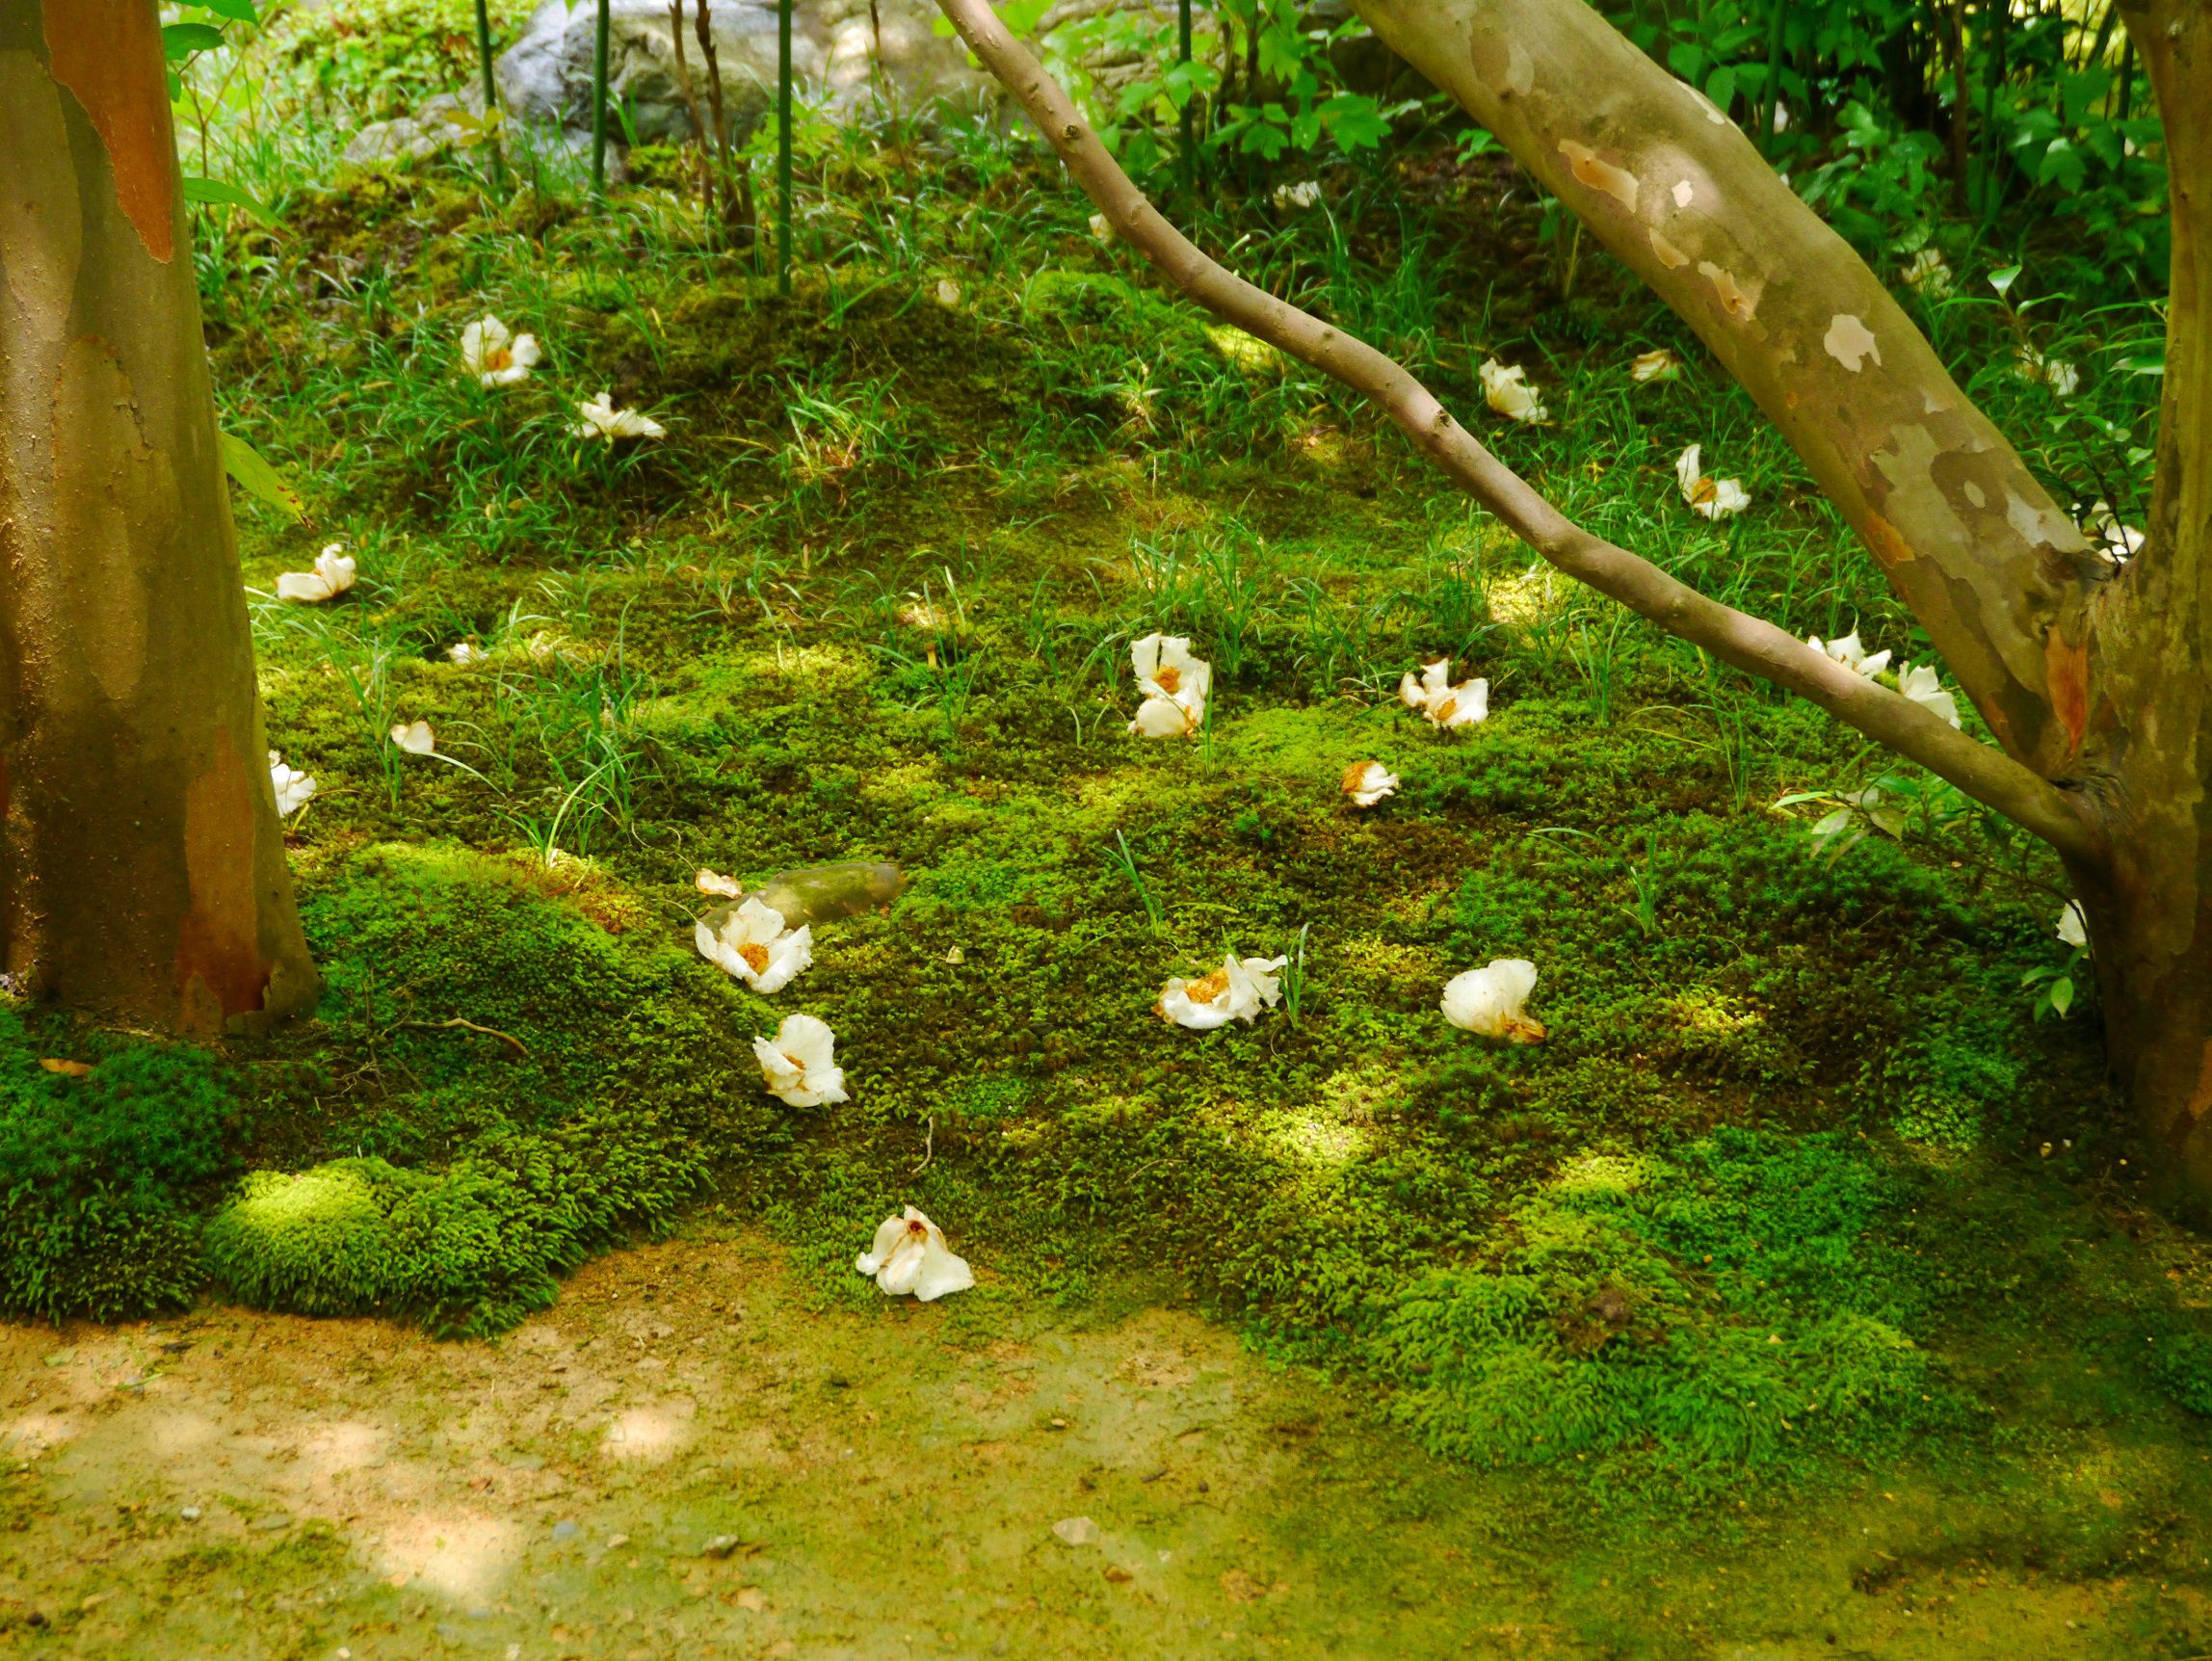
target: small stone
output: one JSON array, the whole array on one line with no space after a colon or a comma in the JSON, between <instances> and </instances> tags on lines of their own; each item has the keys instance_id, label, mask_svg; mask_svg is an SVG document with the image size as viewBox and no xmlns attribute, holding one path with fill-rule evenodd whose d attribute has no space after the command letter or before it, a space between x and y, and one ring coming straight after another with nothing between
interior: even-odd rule
<instances>
[{"instance_id":1,"label":"small stone","mask_svg":"<svg viewBox=\"0 0 2212 1661\"><path fill-rule=\"evenodd\" d=\"M433 1628L434 1635L447 1644L460 1644L463 1639L463 1630L457 1622L445 1621L436 1623Z\"/></svg>"},{"instance_id":2,"label":"small stone","mask_svg":"<svg viewBox=\"0 0 2212 1661\"><path fill-rule=\"evenodd\" d=\"M179 1514L182 1519L188 1521L198 1521L203 1515L202 1508L195 1505L183 1507Z\"/></svg>"},{"instance_id":3,"label":"small stone","mask_svg":"<svg viewBox=\"0 0 2212 1661\"><path fill-rule=\"evenodd\" d=\"M256 1518L251 1526L255 1531L275 1532L290 1527L292 1519L286 1515L274 1513Z\"/></svg>"},{"instance_id":4,"label":"small stone","mask_svg":"<svg viewBox=\"0 0 2212 1661\"><path fill-rule=\"evenodd\" d=\"M611 1551L621 1547L630 1543L630 1537L625 1533L619 1533L607 1539L606 1548Z\"/></svg>"},{"instance_id":5,"label":"small stone","mask_svg":"<svg viewBox=\"0 0 2212 1661\"><path fill-rule=\"evenodd\" d=\"M555 1523L551 1531L551 1540L556 1543L566 1543L577 1539L581 1532L580 1525L572 1518L562 1518Z\"/></svg>"},{"instance_id":6,"label":"small stone","mask_svg":"<svg viewBox=\"0 0 2212 1661\"><path fill-rule=\"evenodd\" d=\"M1110 1583L1118 1585L1130 1583L1134 1577L1131 1571L1119 1566L1107 1566L1103 1572L1105 1579Z\"/></svg>"},{"instance_id":7,"label":"small stone","mask_svg":"<svg viewBox=\"0 0 2212 1661\"><path fill-rule=\"evenodd\" d=\"M1071 1547L1081 1547L1098 1544L1102 1532L1094 1521L1086 1515L1061 1519L1052 1526L1052 1533L1066 1544Z\"/></svg>"},{"instance_id":8,"label":"small stone","mask_svg":"<svg viewBox=\"0 0 2212 1661\"><path fill-rule=\"evenodd\" d=\"M517 1471L529 1472L540 1470L544 1467L545 1462L542 1456L531 1454L518 1456L509 1462L509 1468Z\"/></svg>"},{"instance_id":9,"label":"small stone","mask_svg":"<svg viewBox=\"0 0 2212 1661\"><path fill-rule=\"evenodd\" d=\"M731 1534L721 1534L708 1539L700 1548L700 1556L719 1559L729 1557L742 1542L738 1536Z\"/></svg>"}]
</instances>

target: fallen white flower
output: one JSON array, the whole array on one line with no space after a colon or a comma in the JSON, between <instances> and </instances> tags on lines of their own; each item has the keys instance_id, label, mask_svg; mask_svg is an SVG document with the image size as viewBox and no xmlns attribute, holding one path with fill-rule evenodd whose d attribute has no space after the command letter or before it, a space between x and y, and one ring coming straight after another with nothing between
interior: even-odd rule
<instances>
[{"instance_id":1,"label":"fallen white flower","mask_svg":"<svg viewBox=\"0 0 2212 1661\"><path fill-rule=\"evenodd\" d=\"M434 730L427 721L419 719L411 723L394 725L390 730L391 741L397 746L411 754L424 755L433 753L435 748Z\"/></svg>"},{"instance_id":2,"label":"fallen white flower","mask_svg":"<svg viewBox=\"0 0 2212 1661\"><path fill-rule=\"evenodd\" d=\"M1279 209L1308 209L1318 204L1322 196L1322 188L1317 180L1304 180L1277 186L1272 194L1273 204Z\"/></svg>"},{"instance_id":3,"label":"fallen white flower","mask_svg":"<svg viewBox=\"0 0 2212 1661\"><path fill-rule=\"evenodd\" d=\"M276 593L281 599L305 603L320 603L351 589L356 583L356 566L355 558L344 553L342 543L334 542L325 546L315 561L311 572L283 572L276 578Z\"/></svg>"},{"instance_id":4,"label":"fallen white flower","mask_svg":"<svg viewBox=\"0 0 2212 1661\"><path fill-rule=\"evenodd\" d=\"M1808 637L1806 644L1834 661L1863 676L1871 678L1888 667L1893 653L1888 649L1869 655L1863 651L1857 631L1854 630L1850 635L1824 643L1818 636Z\"/></svg>"},{"instance_id":5,"label":"fallen white flower","mask_svg":"<svg viewBox=\"0 0 2212 1661\"><path fill-rule=\"evenodd\" d=\"M1549 420L1548 411L1534 390L1526 384L1524 368L1518 365L1507 366L1492 358L1486 358L1479 368L1479 377L1488 408L1506 418L1521 423L1538 424Z\"/></svg>"},{"instance_id":6,"label":"fallen white flower","mask_svg":"<svg viewBox=\"0 0 2212 1661\"><path fill-rule=\"evenodd\" d=\"M488 661L489 654L482 646L471 641L464 641L456 644L448 649L446 656L449 662L461 667L469 667Z\"/></svg>"},{"instance_id":7,"label":"fallen white flower","mask_svg":"<svg viewBox=\"0 0 2212 1661\"><path fill-rule=\"evenodd\" d=\"M2089 943L2086 932L2086 916L2080 902L2076 900L2068 902L2058 917L2055 936L2060 941L2077 949L2086 949Z\"/></svg>"},{"instance_id":8,"label":"fallen white flower","mask_svg":"<svg viewBox=\"0 0 2212 1661\"><path fill-rule=\"evenodd\" d=\"M696 873L695 883L698 892L734 899L742 898L744 892L742 884L736 879L721 875L710 868L701 868Z\"/></svg>"},{"instance_id":9,"label":"fallen white flower","mask_svg":"<svg viewBox=\"0 0 2212 1661\"><path fill-rule=\"evenodd\" d=\"M304 805L316 793L317 786L314 778L285 765L278 751L269 751L268 755L273 786L280 818L287 817Z\"/></svg>"},{"instance_id":10,"label":"fallen white flower","mask_svg":"<svg viewBox=\"0 0 2212 1661\"><path fill-rule=\"evenodd\" d=\"M1110 221L1101 213L1093 213L1089 220L1089 226L1093 237L1101 244L1110 244L1117 240L1117 234Z\"/></svg>"},{"instance_id":11,"label":"fallen white flower","mask_svg":"<svg viewBox=\"0 0 2212 1661\"><path fill-rule=\"evenodd\" d=\"M1933 247L1924 247L1916 251L1911 262L1902 274L1902 281L1930 300L1947 298L1954 290L1954 276L1942 253Z\"/></svg>"},{"instance_id":12,"label":"fallen white flower","mask_svg":"<svg viewBox=\"0 0 2212 1661\"><path fill-rule=\"evenodd\" d=\"M1955 729L1962 725L1954 695L1941 687L1937 672L1931 664L1915 668L1908 664L1900 664L1898 671L1898 689L1904 696L1935 713Z\"/></svg>"},{"instance_id":13,"label":"fallen white flower","mask_svg":"<svg viewBox=\"0 0 2212 1661\"><path fill-rule=\"evenodd\" d=\"M1191 654L1189 639L1155 633L1132 643L1132 665L1144 700L1127 730L1149 737L1183 736L1196 733L1203 725L1211 679L1211 664Z\"/></svg>"},{"instance_id":14,"label":"fallen white flower","mask_svg":"<svg viewBox=\"0 0 2212 1661\"><path fill-rule=\"evenodd\" d=\"M1198 979L1172 978L1166 983L1156 1009L1165 1019L1195 1030L1212 1030L1238 1018L1251 1025L1262 1011L1280 1002L1279 972L1287 965L1288 958L1237 960L1233 954L1225 957L1223 968Z\"/></svg>"},{"instance_id":15,"label":"fallen white flower","mask_svg":"<svg viewBox=\"0 0 2212 1661\"><path fill-rule=\"evenodd\" d=\"M1341 778L1341 791L1358 809L1372 807L1397 788L1401 779L1376 761L1358 761L1349 765Z\"/></svg>"},{"instance_id":16,"label":"fallen white flower","mask_svg":"<svg viewBox=\"0 0 2212 1661\"><path fill-rule=\"evenodd\" d=\"M512 335L506 325L495 316L488 315L462 330L461 352L464 369L486 386L514 384L529 378L532 367L540 360L540 350L533 334Z\"/></svg>"},{"instance_id":17,"label":"fallen white flower","mask_svg":"<svg viewBox=\"0 0 2212 1661\"><path fill-rule=\"evenodd\" d=\"M1469 1031L1520 1043L1543 1042L1545 1027L1525 1015L1523 1007L1539 977L1534 963L1526 960L1494 960L1484 968L1466 971L1447 982L1441 996L1442 1013L1451 1024Z\"/></svg>"},{"instance_id":18,"label":"fallen white flower","mask_svg":"<svg viewBox=\"0 0 2212 1661\"><path fill-rule=\"evenodd\" d=\"M2061 399L2072 398L2078 389L2080 377L2077 367L2064 359L2048 357L2039 350L2023 345L2015 353L2016 371L2022 380L2045 384Z\"/></svg>"},{"instance_id":19,"label":"fallen white flower","mask_svg":"<svg viewBox=\"0 0 2212 1661\"><path fill-rule=\"evenodd\" d=\"M2097 551L2116 564L2123 564L2140 552L2146 540L2145 532L2120 523L2108 503L2100 499L2094 504L2082 528Z\"/></svg>"},{"instance_id":20,"label":"fallen white flower","mask_svg":"<svg viewBox=\"0 0 2212 1661\"><path fill-rule=\"evenodd\" d=\"M877 1230L870 1250L856 1258L856 1271L874 1278L880 1290L890 1296L911 1295L924 1304L953 1292L973 1288L975 1281L969 1264L947 1249L940 1229L924 1214L908 1204L900 1215L886 1219Z\"/></svg>"},{"instance_id":21,"label":"fallen white flower","mask_svg":"<svg viewBox=\"0 0 2212 1661\"><path fill-rule=\"evenodd\" d=\"M848 1101L841 1068L834 1064L834 1035L827 1023L814 1016L795 1014L784 1018L773 1040L756 1037L752 1044L767 1089L790 1106L808 1107Z\"/></svg>"},{"instance_id":22,"label":"fallen white flower","mask_svg":"<svg viewBox=\"0 0 2212 1661\"><path fill-rule=\"evenodd\" d=\"M1681 495L1695 513L1713 520L1742 513L1750 504L1751 498L1739 480L1707 478L1702 473L1700 463L1701 444L1692 444L1678 458L1675 470Z\"/></svg>"},{"instance_id":23,"label":"fallen white flower","mask_svg":"<svg viewBox=\"0 0 2212 1661\"><path fill-rule=\"evenodd\" d=\"M1631 365L1630 374L1634 382L1645 383L1656 380L1670 380L1677 378L1684 366L1682 358L1669 349L1655 349L1637 356Z\"/></svg>"},{"instance_id":24,"label":"fallen white flower","mask_svg":"<svg viewBox=\"0 0 2212 1661\"><path fill-rule=\"evenodd\" d=\"M938 278L934 289L934 298L936 303L948 310L959 308L961 298L961 290L957 282L949 278Z\"/></svg>"},{"instance_id":25,"label":"fallen white flower","mask_svg":"<svg viewBox=\"0 0 2212 1661\"><path fill-rule=\"evenodd\" d=\"M577 406L581 420L569 429L571 435L584 439L602 438L611 444L618 438L630 437L662 438L667 431L659 423L629 409L617 409L612 406L610 390L603 389L594 399Z\"/></svg>"},{"instance_id":26,"label":"fallen white flower","mask_svg":"<svg viewBox=\"0 0 2212 1661\"><path fill-rule=\"evenodd\" d=\"M734 909L724 908L719 927L710 928L707 918L695 924L695 942L701 955L762 994L774 994L811 964L811 926L787 930L783 913L754 896Z\"/></svg>"},{"instance_id":27,"label":"fallen white flower","mask_svg":"<svg viewBox=\"0 0 2212 1661\"><path fill-rule=\"evenodd\" d=\"M1488 720L1488 678L1473 678L1456 687L1449 683L1450 659L1445 657L1426 665L1418 681L1409 672L1402 676L1399 693L1402 702L1420 711L1433 725L1447 729Z\"/></svg>"}]
</instances>

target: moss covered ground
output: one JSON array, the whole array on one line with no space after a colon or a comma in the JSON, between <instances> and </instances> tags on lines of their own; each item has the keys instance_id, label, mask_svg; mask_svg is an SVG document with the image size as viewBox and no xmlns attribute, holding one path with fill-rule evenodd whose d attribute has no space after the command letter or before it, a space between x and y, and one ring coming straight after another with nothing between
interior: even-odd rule
<instances>
[{"instance_id":1,"label":"moss covered ground","mask_svg":"<svg viewBox=\"0 0 2212 1661\"><path fill-rule=\"evenodd\" d=\"M1055 175L990 134L817 133L795 294L705 233L681 158L648 151L603 209L554 178L494 190L464 160L290 189L281 238L209 220L200 255L224 417L301 481L313 525L240 501L271 744L319 784L287 836L326 994L317 1019L206 1059L23 1013L0 1028L0 1130L48 1160L0 1213L0 1290L18 1314L116 1318L216 1294L280 1312L374 1315L483 1340L547 1307L592 1254L715 1219L778 1242L812 1319L902 1323L850 1265L880 1217L913 1202L943 1224L982 1282L941 1311L947 1335L1186 1305L1329 1398L1462 1507L1511 1504L1513 1551L1727 1551L1746 1528L1814 1541L1886 1485L1973 1511L1974 1546L2062 1574L2212 1586L2204 1416L2212 1411L2212 1252L2166 1207L2105 1076L2093 1007L2038 1020L2025 976L2063 967L2056 864L1846 733L1542 572L1363 410L1159 295ZM1484 435L1593 527L1789 627L1926 657L1909 620L1747 402L1623 277L1587 259L1568 296L1494 161L1413 151L1389 170L1335 177L1316 213L1224 206L1205 226L1269 282L1400 353L1466 411L1486 354L1530 364L1557 424ZM891 907L817 926L815 966L773 999L754 996L691 948L700 866L741 877L863 857L897 861L910 882ZM1931 333L2064 493L2090 494L2104 441L2007 366L2017 315L1958 300L1922 311ZM1128 642L1156 628L1188 636L1218 672L1209 724L1189 743L1133 739ZM1293 958L1297 1010L1201 1035L1152 1013L1166 977L1205 973L1227 951ZM1441 1020L1442 981L1499 956L1535 961L1543 1045L1498 1048ZM764 1094L749 1043L796 1010L834 1027L851 1101L794 1110ZM1488 722L1440 735L1394 699L1399 674L1441 654L1491 682ZM461 329L487 310L538 336L546 359L526 383L483 389L457 372ZM1690 441L1754 496L1743 518L1710 524L1682 507L1672 460ZM2177 1600L2079 1653L2195 1655L2212 1630ZM658 444L582 444L566 427L601 386L668 426ZM329 540L358 558L358 587L320 608L270 597ZM2087 358L2151 326L2132 311L2062 321L2038 339ZM2093 374L2085 394L2122 447L2142 385ZM1395 797L1356 813L1336 781L1363 757L1402 775ZM1871 786L1887 806L1823 847L1810 826ZM1632 383L1633 354L1664 344L1689 359L1678 381ZM1591 1653L1653 1654L1586 1609ZM404 754L386 731L430 721L439 755Z\"/></svg>"}]
</instances>

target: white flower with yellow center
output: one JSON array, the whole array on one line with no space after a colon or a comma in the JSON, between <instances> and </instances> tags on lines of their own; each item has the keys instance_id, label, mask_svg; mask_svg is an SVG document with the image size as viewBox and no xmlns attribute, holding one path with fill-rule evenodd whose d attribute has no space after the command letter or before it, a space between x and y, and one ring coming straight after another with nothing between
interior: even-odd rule
<instances>
[{"instance_id":1,"label":"white flower with yellow center","mask_svg":"<svg viewBox=\"0 0 2212 1661\"><path fill-rule=\"evenodd\" d=\"M1450 659L1445 657L1426 665L1418 681L1410 672L1402 676L1399 692L1402 702L1421 712L1433 725L1448 729L1488 720L1488 681L1481 676L1453 687L1449 675Z\"/></svg>"},{"instance_id":2,"label":"white flower with yellow center","mask_svg":"<svg viewBox=\"0 0 2212 1661\"><path fill-rule=\"evenodd\" d=\"M284 764L278 751L269 751L268 755L273 786L280 818L289 816L306 804L316 793L317 785L313 778Z\"/></svg>"},{"instance_id":3,"label":"white flower with yellow center","mask_svg":"<svg viewBox=\"0 0 2212 1661\"><path fill-rule=\"evenodd\" d=\"M1191 655L1189 639L1155 633L1132 643L1132 665L1144 701L1127 730L1149 737L1185 736L1197 733L1203 725L1211 681L1211 664Z\"/></svg>"},{"instance_id":4,"label":"white flower with yellow center","mask_svg":"<svg viewBox=\"0 0 2212 1661\"><path fill-rule=\"evenodd\" d=\"M1913 666L1903 663L1897 672L1898 690L1907 698L1930 710L1955 728L1961 727L1961 720L1953 694L1942 688L1936 670L1931 665Z\"/></svg>"},{"instance_id":5,"label":"white flower with yellow center","mask_svg":"<svg viewBox=\"0 0 2212 1661\"><path fill-rule=\"evenodd\" d=\"M1197 980L1171 978L1165 985L1156 1011L1169 1021L1196 1030L1212 1030L1237 1018L1251 1025L1264 1009L1274 1007L1280 999L1278 976L1289 961L1284 956L1270 960L1249 958L1239 961L1233 954L1225 957L1223 968Z\"/></svg>"},{"instance_id":6,"label":"white flower with yellow center","mask_svg":"<svg viewBox=\"0 0 2212 1661\"><path fill-rule=\"evenodd\" d=\"M1825 643L1818 636L1808 637L1806 645L1863 677L1872 678L1888 667L1893 653L1887 649L1871 655L1864 652L1857 631Z\"/></svg>"},{"instance_id":7,"label":"white flower with yellow center","mask_svg":"<svg viewBox=\"0 0 2212 1661\"><path fill-rule=\"evenodd\" d=\"M1522 1044L1544 1041L1545 1028L1523 1011L1539 975L1534 963L1526 960L1494 960L1484 968L1466 971L1448 982L1442 991L1441 1008L1448 1022L1462 1029Z\"/></svg>"},{"instance_id":8,"label":"white flower with yellow center","mask_svg":"<svg viewBox=\"0 0 2212 1661\"><path fill-rule=\"evenodd\" d=\"M1341 778L1340 788L1356 808L1371 808L1395 790L1401 782L1400 778L1377 761L1356 761L1348 766Z\"/></svg>"},{"instance_id":9,"label":"white flower with yellow center","mask_svg":"<svg viewBox=\"0 0 2212 1661\"><path fill-rule=\"evenodd\" d=\"M581 419L569 429L571 435L584 439L602 438L610 444L620 438L641 437L659 439L667 435L661 424L629 409L613 408L610 390L603 389L594 399L576 406Z\"/></svg>"},{"instance_id":10,"label":"white flower with yellow center","mask_svg":"<svg viewBox=\"0 0 2212 1661\"><path fill-rule=\"evenodd\" d=\"M911 1295L924 1304L975 1285L973 1274L965 1260L951 1252L940 1230L926 1215L909 1205L899 1215L886 1219L878 1228L869 1251L856 1258L856 1271L874 1278L880 1290L890 1296Z\"/></svg>"},{"instance_id":11,"label":"white flower with yellow center","mask_svg":"<svg viewBox=\"0 0 2212 1661\"><path fill-rule=\"evenodd\" d=\"M1548 411L1533 388L1527 385L1524 367L1504 365L1494 358L1486 358L1479 367L1478 374L1488 409L1508 419L1524 424L1539 424L1548 421Z\"/></svg>"},{"instance_id":12,"label":"white flower with yellow center","mask_svg":"<svg viewBox=\"0 0 2212 1661\"><path fill-rule=\"evenodd\" d=\"M812 1015L794 1015L784 1017L774 1039L756 1038L752 1044L767 1089L790 1106L809 1107L848 1101L841 1069L834 1063L834 1034L827 1023Z\"/></svg>"},{"instance_id":13,"label":"white flower with yellow center","mask_svg":"<svg viewBox=\"0 0 2212 1661\"><path fill-rule=\"evenodd\" d=\"M1694 512L1711 520L1741 514L1750 504L1751 498L1739 480L1707 478L1701 471L1701 444L1692 444L1678 457L1675 469L1681 496Z\"/></svg>"},{"instance_id":14,"label":"white flower with yellow center","mask_svg":"<svg viewBox=\"0 0 2212 1661\"><path fill-rule=\"evenodd\" d=\"M464 369L486 386L514 384L529 378L532 367L540 360L540 350L533 334L512 335L507 326L495 316L488 315L464 327L461 338L461 354Z\"/></svg>"},{"instance_id":15,"label":"white flower with yellow center","mask_svg":"<svg viewBox=\"0 0 2212 1661\"><path fill-rule=\"evenodd\" d=\"M697 922L694 940L700 954L762 994L774 994L811 964L811 926L788 930L782 913L755 896L733 908L724 908Z\"/></svg>"},{"instance_id":16,"label":"white flower with yellow center","mask_svg":"<svg viewBox=\"0 0 2212 1661\"><path fill-rule=\"evenodd\" d=\"M276 580L276 593L280 598L301 603L321 603L348 591L356 584L356 560L344 553L343 543L334 542L325 546L315 561L311 571L280 573Z\"/></svg>"}]
</instances>

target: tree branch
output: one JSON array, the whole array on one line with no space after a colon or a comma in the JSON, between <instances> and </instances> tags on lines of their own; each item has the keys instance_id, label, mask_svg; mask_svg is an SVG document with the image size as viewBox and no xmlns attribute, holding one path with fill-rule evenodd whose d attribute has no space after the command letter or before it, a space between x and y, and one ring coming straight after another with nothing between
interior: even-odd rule
<instances>
[{"instance_id":1,"label":"tree branch","mask_svg":"<svg viewBox=\"0 0 2212 1661\"><path fill-rule=\"evenodd\" d=\"M1850 671L1774 625L1708 599L1646 561L1581 529L1485 449L1408 370L1368 345L1238 278L1202 253L1157 212L1115 163L1067 96L982 0L939 0L940 7L980 60L1014 93L1110 224L1187 296L1224 319L1324 372L1375 402L1444 472L1554 567L1737 668L1799 694L2027 829L2066 855L2090 858L2101 842L2059 788L2003 753L1965 736L1925 708Z\"/></svg>"}]
</instances>

